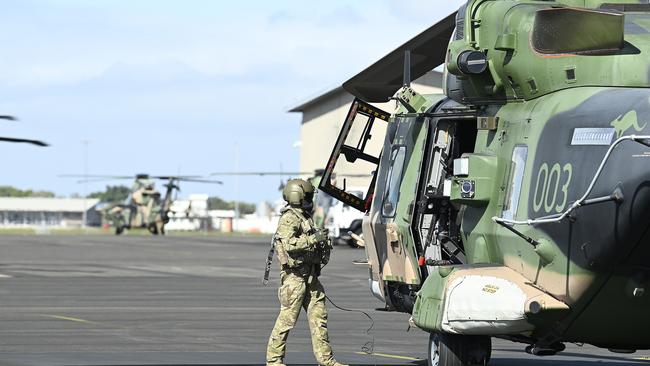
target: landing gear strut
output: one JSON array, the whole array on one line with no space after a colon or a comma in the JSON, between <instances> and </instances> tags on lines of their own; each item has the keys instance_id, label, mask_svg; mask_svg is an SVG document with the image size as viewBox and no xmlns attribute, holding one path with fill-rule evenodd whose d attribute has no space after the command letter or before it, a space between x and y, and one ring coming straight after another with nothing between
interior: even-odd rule
<instances>
[{"instance_id":1,"label":"landing gear strut","mask_svg":"<svg viewBox=\"0 0 650 366\"><path fill-rule=\"evenodd\" d=\"M486 336L468 336L437 333L431 333L429 339L428 355L427 360L429 366L455 366L486 365L489 363L491 356L491 338Z\"/></svg>"}]
</instances>

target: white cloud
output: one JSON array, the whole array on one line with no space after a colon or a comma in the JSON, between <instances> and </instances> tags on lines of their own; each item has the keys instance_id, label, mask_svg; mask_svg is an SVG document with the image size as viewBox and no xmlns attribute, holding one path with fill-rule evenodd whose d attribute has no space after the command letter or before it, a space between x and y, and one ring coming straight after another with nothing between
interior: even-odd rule
<instances>
[{"instance_id":1,"label":"white cloud","mask_svg":"<svg viewBox=\"0 0 650 366\"><path fill-rule=\"evenodd\" d=\"M181 2L155 2L71 1L16 3L0 12L0 21L11 31L0 34L4 49L0 64L0 112L20 115L24 122L12 129L10 134L42 138L54 144L48 151L21 148L16 158L2 164L8 183L29 187L31 182L47 182L45 187L69 194L79 189L69 182L53 179L56 174L79 171L80 140L92 139L92 170L97 173L132 173L144 170L163 173L180 165L190 174L232 169L233 143L242 145L242 167L262 169L282 163L288 169L297 165L296 151L292 146L298 138L298 115L286 114L286 107L314 93L336 85L429 26L452 6L438 2L380 1L349 2L340 0L307 5L300 1L241 3L205 1ZM250 190L255 200L275 195L275 186L262 188L254 183L243 182L242 191ZM39 166L38 170L25 170L24 166Z\"/></svg>"}]
</instances>

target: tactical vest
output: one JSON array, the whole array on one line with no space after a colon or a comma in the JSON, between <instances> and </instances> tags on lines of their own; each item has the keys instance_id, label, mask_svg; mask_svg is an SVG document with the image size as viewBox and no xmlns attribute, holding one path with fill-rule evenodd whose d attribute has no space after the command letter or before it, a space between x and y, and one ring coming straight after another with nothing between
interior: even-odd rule
<instances>
[{"instance_id":1,"label":"tactical vest","mask_svg":"<svg viewBox=\"0 0 650 366\"><path fill-rule=\"evenodd\" d=\"M292 256L287 254L281 242L281 238L276 238L276 247L279 259L282 252L286 255L286 266L283 266L283 269L293 270L305 275L309 274L313 265L318 263L316 253L313 251L306 251L299 253L294 253ZM295 239L303 235L309 235L314 234L316 230L312 219L305 216L299 209L293 208L288 208L282 215L291 214L300 219L300 229L294 234ZM283 259L280 259L280 263L282 264ZM283 239L287 240L290 238L285 238Z\"/></svg>"},{"instance_id":2,"label":"tactical vest","mask_svg":"<svg viewBox=\"0 0 650 366\"><path fill-rule=\"evenodd\" d=\"M304 251L300 253L296 253L289 255L282 244L282 240L288 240L291 238L280 238L276 232L272 239L271 248L267 259L263 283L267 285L274 251L277 255L280 264L281 270L298 274L304 276L318 276L320 273L320 266L328 262L331 245L328 241L325 251L316 249ZM294 216L301 222L298 231L293 234L293 238L298 238L303 235L313 235L317 230L312 218L305 216L301 210L289 207L282 212L282 216L289 214Z\"/></svg>"}]
</instances>

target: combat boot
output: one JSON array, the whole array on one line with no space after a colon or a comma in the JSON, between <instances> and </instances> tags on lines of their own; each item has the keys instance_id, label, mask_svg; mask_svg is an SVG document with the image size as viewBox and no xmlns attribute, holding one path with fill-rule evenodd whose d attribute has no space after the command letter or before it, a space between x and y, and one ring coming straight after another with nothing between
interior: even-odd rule
<instances>
[{"instance_id":1,"label":"combat boot","mask_svg":"<svg viewBox=\"0 0 650 366\"><path fill-rule=\"evenodd\" d=\"M350 365L344 364L343 364L335 360L332 360L331 362L326 365L321 365L324 366L348 366Z\"/></svg>"}]
</instances>

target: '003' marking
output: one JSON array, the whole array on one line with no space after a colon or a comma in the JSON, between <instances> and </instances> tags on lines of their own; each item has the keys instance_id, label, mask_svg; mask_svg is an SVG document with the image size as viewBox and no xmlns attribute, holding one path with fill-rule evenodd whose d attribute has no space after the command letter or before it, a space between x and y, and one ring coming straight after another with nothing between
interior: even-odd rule
<instances>
[{"instance_id":1,"label":"'003' marking","mask_svg":"<svg viewBox=\"0 0 650 366\"><path fill-rule=\"evenodd\" d=\"M534 212L538 212L543 208L545 213L550 213L554 211L558 213L565 209L568 199L568 191L572 176L572 165L568 163L562 166L558 163L549 168L549 164L543 163L540 167L537 176L533 200L533 208Z\"/></svg>"}]
</instances>

